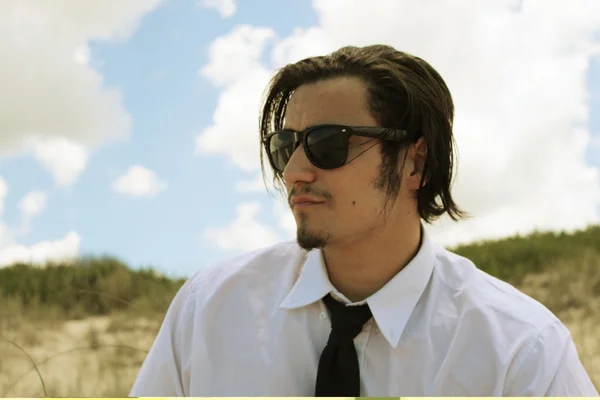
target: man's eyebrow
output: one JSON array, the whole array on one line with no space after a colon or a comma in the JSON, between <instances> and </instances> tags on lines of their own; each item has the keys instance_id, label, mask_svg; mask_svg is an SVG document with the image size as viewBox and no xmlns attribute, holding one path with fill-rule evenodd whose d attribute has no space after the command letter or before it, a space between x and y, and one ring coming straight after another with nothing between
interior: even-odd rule
<instances>
[{"instance_id":1,"label":"man's eyebrow","mask_svg":"<svg viewBox=\"0 0 600 400\"><path fill-rule=\"evenodd\" d=\"M311 128L322 124L313 124L305 127L301 130L297 129L293 129L295 128L288 126L290 125L284 125L282 129L285 130L290 130L296 132L300 132Z\"/></svg>"}]
</instances>

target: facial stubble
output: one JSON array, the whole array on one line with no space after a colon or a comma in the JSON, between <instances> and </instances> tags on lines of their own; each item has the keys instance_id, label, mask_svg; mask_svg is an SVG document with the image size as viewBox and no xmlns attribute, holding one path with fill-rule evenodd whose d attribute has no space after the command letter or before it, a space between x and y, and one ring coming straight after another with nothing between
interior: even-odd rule
<instances>
[{"instance_id":1,"label":"facial stubble","mask_svg":"<svg viewBox=\"0 0 600 400\"><path fill-rule=\"evenodd\" d=\"M385 202L382 208L381 216L382 220L379 229L385 228L388 212L390 211L389 202L397 197L400 191L402 180L401 176L404 170L407 154L405 154L403 161L398 169L397 158L393 157L383 157L381 164L380 164L378 177L372 183L374 188L385 195ZM309 251L317 248L321 249L330 243L332 234L328 232L308 229L308 217L304 212L300 212L298 216L297 227L297 242L301 248ZM329 196L330 201L332 196Z\"/></svg>"},{"instance_id":2,"label":"facial stubble","mask_svg":"<svg viewBox=\"0 0 600 400\"><path fill-rule=\"evenodd\" d=\"M320 231L312 230L308 228L308 219L306 214L300 211L297 231L297 242L300 247L308 251L319 248L324 248L328 244L330 240L331 234Z\"/></svg>"}]
</instances>

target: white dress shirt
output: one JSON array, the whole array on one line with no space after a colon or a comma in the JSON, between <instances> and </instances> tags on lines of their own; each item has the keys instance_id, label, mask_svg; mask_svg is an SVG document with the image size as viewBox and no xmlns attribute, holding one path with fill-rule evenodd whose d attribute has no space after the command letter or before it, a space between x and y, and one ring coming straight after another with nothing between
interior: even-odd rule
<instances>
[{"instance_id":1,"label":"white dress shirt","mask_svg":"<svg viewBox=\"0 0 600 400\"><path fill-rule=\"evenodd\" d=\"M580 361L569 331L547 308L509 285L481 271L471 261L432 244L424 229L423 241L415 258L383 288L366 300L374 315L355 340L360 367L362 396L599 396ZM133 397L216 396L314 396L318 362L331 330L328 313L321 299L328 293L345 299L330 283L320 250L305 251L294 242L285 242L204 268L192 276L176 295L130 393Z\"/></svg>"}]
</instances>

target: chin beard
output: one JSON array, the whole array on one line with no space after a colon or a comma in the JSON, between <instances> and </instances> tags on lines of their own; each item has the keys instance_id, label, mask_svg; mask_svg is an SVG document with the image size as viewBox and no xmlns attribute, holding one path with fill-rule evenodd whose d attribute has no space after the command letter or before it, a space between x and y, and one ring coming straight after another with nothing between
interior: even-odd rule
<instances>
[{"instance_id":1,"label":"chin beard","mask_svg":"<svg viewBox=\"0 0 600 400\"><path fill-rule=\"evenodd\" d=\"M330 235L320 232L309 231L309 230L303 228L299 228L297 232L297 242L300 247L308 251L319 248L324 248L328 243L330 239Z\"/></svg>"}]
</instances>

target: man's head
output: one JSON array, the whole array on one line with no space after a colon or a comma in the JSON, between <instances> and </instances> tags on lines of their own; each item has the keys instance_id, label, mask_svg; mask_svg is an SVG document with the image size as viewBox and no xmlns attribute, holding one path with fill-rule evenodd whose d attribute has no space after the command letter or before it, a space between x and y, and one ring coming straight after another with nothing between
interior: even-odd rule
<instances>
[{"instance_id":1,"label":"man's head","mask_svg":"<svg viewBox=\"0 0 600 400\"><path fill-rule=\"evenodd\" d=\"M374 234L389 225L400 225L422 220L430 223L445 212L456 221L465 215L453 201L450 190L453 164L453 141L452 128L454 107L448 88L437 72L423 60L387 46L378 45L361 48L346 47L326 56L309 58L286 66L275 75L267 93L260 121L260 134L271 164L275 171L275 184L280 188L285 188L298 226L298 243L306 249L322 247L332 243L349 244ZM314 204L292 204L299 200L311 200Z\"/></svg>"}]
</instances>

